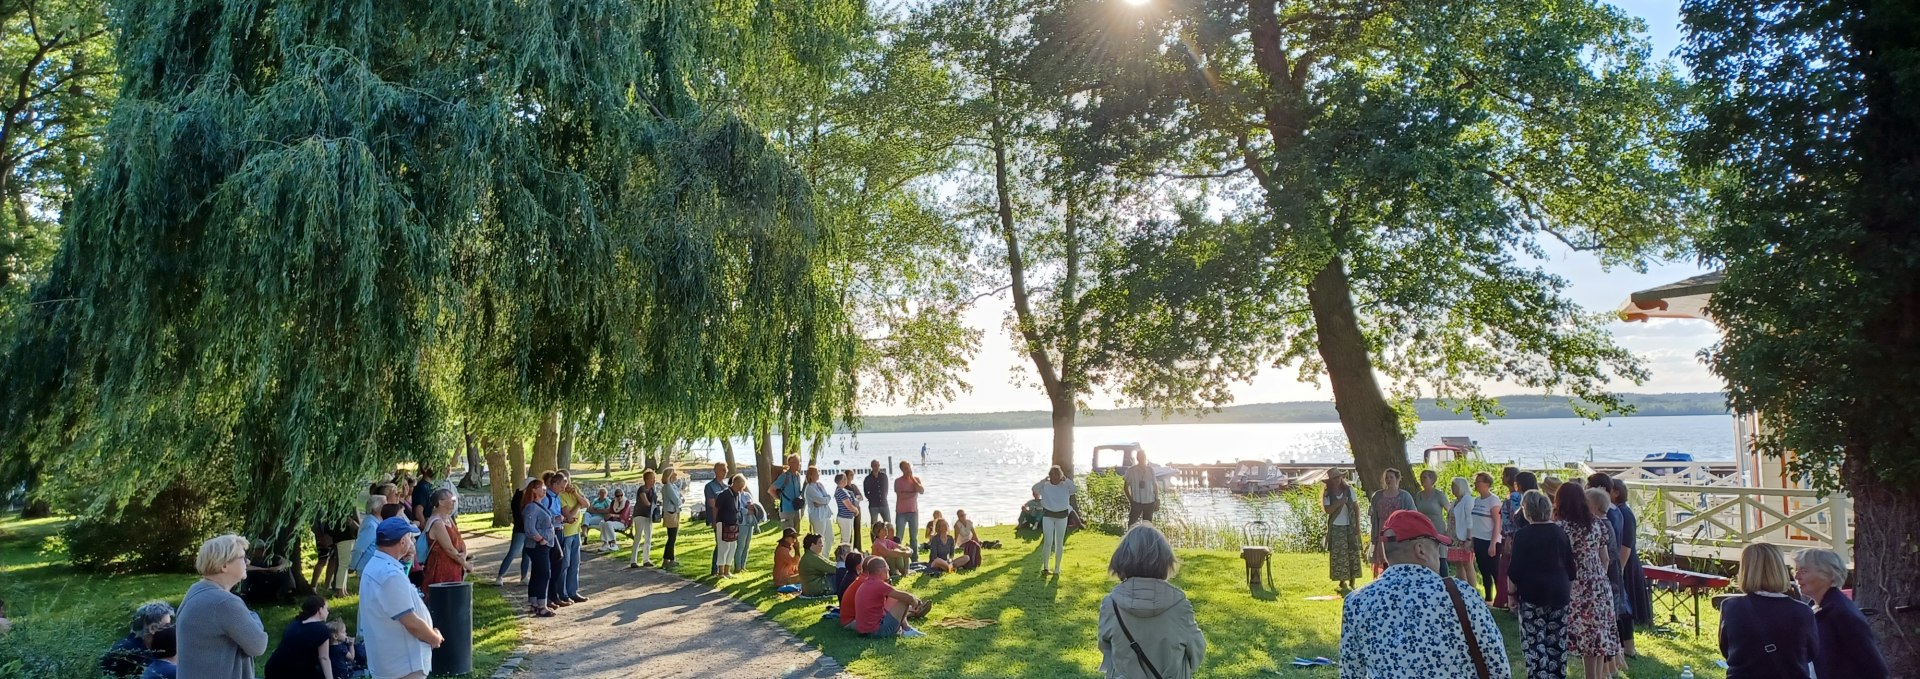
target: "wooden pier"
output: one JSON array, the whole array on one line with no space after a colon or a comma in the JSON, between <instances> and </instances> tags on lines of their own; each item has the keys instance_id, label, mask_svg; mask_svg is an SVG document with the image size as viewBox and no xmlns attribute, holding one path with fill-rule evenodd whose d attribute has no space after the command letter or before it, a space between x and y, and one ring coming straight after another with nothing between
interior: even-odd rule
<instances>
[{"instance_id":1,"label":"wooden pier","mask_svg":"<svg viewBox=\"0 0 1920 679\"><path fill-rule=\"evenodd\" d=\"M1176 475L1168 479L1169 485L1193 488L1225 488L1229 477L1239 466L1239 462L1217 462L1209 464L1197 464L1181 463L1162 465L1177 471ZM1295 485L1317 484L1333 469L1344 470L1351 479L1354 468L1353 463L1315 462L1273 463L1274 467L1285 473ZM1116 471L1117 467L1105 467L1094 471Z\"/></svg>"}]
</instances>

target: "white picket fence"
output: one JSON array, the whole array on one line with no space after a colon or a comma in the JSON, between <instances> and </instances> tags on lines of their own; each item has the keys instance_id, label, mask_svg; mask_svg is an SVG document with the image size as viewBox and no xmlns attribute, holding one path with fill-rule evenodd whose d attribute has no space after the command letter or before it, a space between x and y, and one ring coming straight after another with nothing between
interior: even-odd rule
<instances>
[{"instance_id":1,"label":"white picket fence","mask_svg":"<svg viewBox=\"0 0 1920 679\"><path fill-rule=\"evenodd\" d=\"M1789 551L1813 547L1828 548L1838 553L1846 563L1851 561L1852 519L1850 498L1842 492L1822 496L1813 490L1755 488L1629 481L1630 501L1640 508L1642 532L1661 531L1675 555L1736 561L1742 548L1754 542L1769 542Z\"/></svg>"}]
</instances>

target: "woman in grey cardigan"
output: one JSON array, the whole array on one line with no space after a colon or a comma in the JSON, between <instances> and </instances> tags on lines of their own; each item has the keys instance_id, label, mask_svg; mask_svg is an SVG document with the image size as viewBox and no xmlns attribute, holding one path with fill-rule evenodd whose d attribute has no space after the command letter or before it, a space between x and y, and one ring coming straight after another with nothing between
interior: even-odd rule
<instances>
[{"instance_id":1,"label":"woman in grey cardigan","mask_svg":"<svg viewBox=\"0 0 1920 679\"><path fill-rule=\"evenodd\" d=\"M1138 523L1128 530L1110 560L1109 571L1121 581L1099 605L1098 644L1103 656L1101 671L1109 679L1183 679L1191 677L1204 661L1206 641L1195 619L1192 604L1183 591L1167 582L1178 569L1173 550L1165 536L1150 524Z\"/></svg>"},{"instance_id":2,"label":"woman in grey cardigan","mask_svg":"<svg viewBox=\"0 0 1920 679\"><path fill-rule=\"evenodd\" d=\"M178 676L196 679L253 679L254 659L267 651L268 638L260 619L230 590L246 577L248 540L228 533L202 543L196 562L197 569L203 577L189 588L176 614Z\"/></svg>"}]
</instances>

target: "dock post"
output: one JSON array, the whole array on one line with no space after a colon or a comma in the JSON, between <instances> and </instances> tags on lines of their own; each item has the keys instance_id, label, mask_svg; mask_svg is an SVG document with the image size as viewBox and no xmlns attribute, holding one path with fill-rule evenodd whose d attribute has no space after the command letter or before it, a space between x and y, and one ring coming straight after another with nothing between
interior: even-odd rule
<instances>
[{"instance_id":1,"label":"dock post","mask_svg":"<svg viewBox=\"0 0 1920 679\"><path fill-rule=\"evenodd\" d=\"M1830 547L1840 558L1843 564L1851 569L1852 563L1851 555L1849 519L1851 502L1849 497L1845 492L1837 491L1831 496L1830 503L1831 507L1829 532L1830 538Z\"/></svg>"}]
</instances>

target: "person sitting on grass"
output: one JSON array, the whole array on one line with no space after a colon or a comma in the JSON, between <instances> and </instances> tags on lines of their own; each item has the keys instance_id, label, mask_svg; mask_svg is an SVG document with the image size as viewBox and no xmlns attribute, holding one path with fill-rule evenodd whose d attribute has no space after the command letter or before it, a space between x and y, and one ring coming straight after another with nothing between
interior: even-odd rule
<instances>
[{"instance_id":1,"label":"person sitting on grass","mask_svg":"<svg viewBox=\"0 0 1920 679\"><path fill-rule=\"evenodd\" d=\"M265 676L275 679L331 679L331 657L332 633L326 623L330 616L325 598L311 594L303 600L299 613L284 630L278 644L266 662Z\"/></svg>"},{"instance_id":2,"label":"person sitting on grass","mask_svg":"<svg viewBox=\"0 0 1920 679\"><path fill-rule=\"evenodd\" d=\"M167 602L155 600L144 603L136 609L129 627L130 632L111 647L98 663L100 675L117 679L132 679L141 676L147 666L155 657L151 647L154 634L160 630L173 626L175 609Z\"/></svg>"},{"instance_id":3,"label":"person sitting on grass","mask_svg":"<svg viewBox=\"0 0 1920 679\"><path fill-rule=\"evenodd\" d=\"M862 569L868 580L852 591L854 604L857 609L855 630L864 636L879 638L901 637L910 638L925 636L906 621L924 616L930 604L907 592L896 589L889 584L889 565L885 559L877 556L868 558Z\"/></svg>"},{"instance_id":4,"label":"person sitting on grass","mask_svg":"<svg viewBox=\"0 0 1920 679\"><path fill-rule=\"evenodd\" d=\"M773 583L776 588L799 583L800 546L796 531L791 528L783 528L781 537L774 551L774 564L772 576Z\"/></svg>"},{"instance_id":5,"label":"person sitting on grass","mask_svg":"<svg viewBox=\"0 0 1920 679\"><path fill-rule=\"evenodd\" d=\"M4 600L0 600L0 635L4 635L11 630L11 622L7 618Z\"/></svg>"},{"instance_id":6,"label":"person sitting on grass","mask_svg":"<svg viewBox=\"0 0 1920 679\"><path fill-rule=\"evenodd\" d=\"M929 547L929 569L944 572L951 572L971 566L970 557L966 554L955 555L956 539L950 532L948 522L944 519L937 519L930 530Z\"/></svg>"},{"instance_id":7,"label":"person sitting on grass","mask_svg":"<svg viewBox=\"0 0 1920 679\"><path fill-rule=\"evenodd\" d=\"M896 540L896 533L891 524L883 522L874 527L876 537L872 549L872 555L886 560L893 572L902 575L908 572L909 562L912 552Z\"/></svg>"},{"instance_id":8,"label":"person sitting on grass","mask_svg":"<svg viewBox=\"0 0 1920 679\"><path fill-rule=\"evenodd\" d=\"M851 573L856 576L839 592L838 616L841 627L850 630L856 629L858 609L856 604L858 592L868 581L868 576L861 571L866 557L855 554L848 555L850 565L842 569L844 573Z\"/></svg>"},{"instance_id":9,"label":"person sitting on grass","mask_svg":"<svg viewBox=\"0 0 1920 679\"><path fill-rule=\"evenodd\" d=\"M175 629L170 626L154 632L149 650L155 658L147 665L139 679L177 679L177 641Z\"/></svg>"},{"instance_id":10,"label":"person sitting on grass","mask_svg":"<svg viewBox=\"0 0 1920 679\"><path fill-rule=\"evenodd\" d=\"M867 555L852 549L850 545L842 544L836 548L837 558L836 572L833 587L836 596L843 596L852 583L856 581L861 575L860 569Z\"/></svg>"},{"instance_id":11,"label":"person sitting on grass","mask_svg":"<svg viewBox=\"0 0 1920 679\"><path fill-rule=\"evenodd\" d=\"M982 561L982 544L978 536L974 523L969 519L965 510L956 510L956 519L953 524L953 529L959 549L967 559L967 563L963 565L956 565L956 569L969 569L978 567Z\"/></svg>"},{"instance_id":12,"label":"person sitting on grass","mask_svg":"<svg viewBox=\"0 0 1920 679\"><path fill-rule=\"evenodd\" d=\"M808 534L802 541L802 552L797 565L797 581L801 584L801 596L815 597L828 595L833 589L836 565L822 555L824 540L819 534Z\"/></svg>"}]
</instances>

